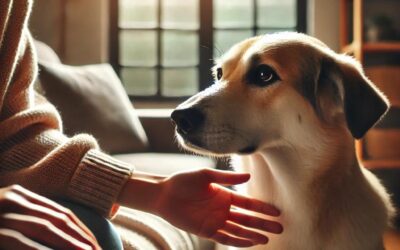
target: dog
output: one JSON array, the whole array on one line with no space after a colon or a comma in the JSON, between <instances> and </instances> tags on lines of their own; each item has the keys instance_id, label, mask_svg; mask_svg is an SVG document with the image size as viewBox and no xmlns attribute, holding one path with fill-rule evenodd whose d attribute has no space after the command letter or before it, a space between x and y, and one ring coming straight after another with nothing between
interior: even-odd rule
<instances>
[{"instance_id":1,"label":"dog","mask_svg":"<svg viewBox=\"0 0 400 250\"><path fill-rule=\"evenodd\" d=\"M389 106L388 100L364 74L360 64L350 56L337 54L316 38L294 32L283 32L250 38L235 45L217 61L213 70L215 82L211 87L193 96L176 108L171 116L176 125L177 138L184 148L203 155L230 156L234 170L249 172L252 176L249 182L238 187L239 192L275 205L281 210L281 215L277 220L285 227L282 235L266 235L271 239L267 245L254 247L250 249L293 250L371 250L383 249L383 234L395 212L389 196L377 178L360 164L355 153L355 139L359 139L384 116Z\"/></svg>"}]
</instances>

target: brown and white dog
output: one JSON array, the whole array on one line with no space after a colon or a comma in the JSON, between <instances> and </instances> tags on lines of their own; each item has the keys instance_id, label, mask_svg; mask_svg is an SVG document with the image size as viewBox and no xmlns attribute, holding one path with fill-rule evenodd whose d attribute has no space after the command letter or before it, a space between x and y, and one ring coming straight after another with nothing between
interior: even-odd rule
<instances>
[{"instance_id":1,"label":"brown and white dog","mask_svg":"<svg viewBox=\"0 0 400 250\"><path fill-rule=\"evenodd\" d=\"M354 140L362 137L388 110L388 101L366 77L358 63L349 56L336 54L317 39L298 33L285 32L251 38L237 44L218 60L214 68L215 84L178 106L171 115L177 126L177 135L180 142L187 149L202 154L221 156L231 155L234 169L251 173L251 181L239 188L241 192L277 206L283 212L278 219L285 229L282 235L268 235L270 243L253 249L292 250L365 250L383 249L382 236L394 211L388 194L375 176L360 165L355 153Z\"/></svg>"}]
</instances>

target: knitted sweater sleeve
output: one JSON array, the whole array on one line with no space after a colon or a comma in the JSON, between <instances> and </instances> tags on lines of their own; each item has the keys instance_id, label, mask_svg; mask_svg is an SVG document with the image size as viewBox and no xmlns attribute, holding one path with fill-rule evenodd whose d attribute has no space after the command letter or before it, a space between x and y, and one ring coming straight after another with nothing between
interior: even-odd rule
<instances>
[{"instance_id":1,"label":"knitted sweater sleeve","mask_svg":"<svg viewBox=\"0 0 400 250\"><path fill-rule=\"evenodd\" d=\"M27 21L33 0L1 0L0 5L0 166L0 186L19 184L36 192L49 197L70 199L91 207L107 217L114 214L117 207L115 203L120 191L132 172L131 167L122 163L103 153L99 150L95 139L88 135L82 134L69 138L62 134L61 123L59 115L54 107L42 98L35 94L32 86L37 74L37 63L30 36L27 26Z\"/></svg>"}]
</instances>

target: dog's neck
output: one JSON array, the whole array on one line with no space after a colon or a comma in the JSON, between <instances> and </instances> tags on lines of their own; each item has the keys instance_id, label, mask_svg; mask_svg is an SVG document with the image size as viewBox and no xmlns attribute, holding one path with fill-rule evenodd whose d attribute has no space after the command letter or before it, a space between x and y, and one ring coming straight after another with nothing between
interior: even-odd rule
<instances>
[{"instance_id":1,"label":"dog's neck","mask_svg":"<svg viewBox=\"0 0 400 250\"><path fill-rule=\"evenodd\" d=\"M246 188L248 194L253 195L258 198L271 202L276 202L278 206L291 199L299 199L298 201L292 200L297 204L303 203L307 199L306 195L310 195L310 191L317 182L323 182L324 188L336 188L334 186L351 183L353 179L354 175L360 175L360 170L356 156L354 146L354 140L349 132L344 130L318 132L314 130L312 137L305 134L303 138L297 134L297 139L289 140L282 140L282 143L270 147L266 147L251 155L241 157L240 163L242 170L252 173L252 179ZM274 197L272 201L270 197Z\"/></svg>"},{"instance_id":2,"label":"dog's neck","mask_svg":"<svg viewBox=\"0 0 400 250\"><path fill-rule=\"evenodd\" d=\"M354 144L354 140L348 132L336 131L329 133L319 133L319 135L307 136L298 140L293 140L289 142L284 142L279 145L273 147L262 149L259 153L269 166L271 173L275 178L284 180L291 182L295 179L301 178L304 181L310 181L318 175L323 175L330 171L340 172L341 176L347 176L358 170L358 163L355 152Z\"/></svg>"}]
</instances>

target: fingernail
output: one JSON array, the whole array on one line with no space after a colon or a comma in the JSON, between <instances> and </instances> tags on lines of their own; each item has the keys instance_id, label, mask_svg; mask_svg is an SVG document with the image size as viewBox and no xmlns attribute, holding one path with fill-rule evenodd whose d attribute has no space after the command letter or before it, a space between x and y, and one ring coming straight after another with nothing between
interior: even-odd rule
<instances>
[{"instance_id":1,"label":"fingernail","mask_svg":"<svg viewBox=\"0 0 400 250\"><path fill-rule=\"evenodd\" d=\"M269 239L266 237L264 237L260 239L259 244L260 244L264 245L268 243Z\"/></svg>"},{"instance_id":2,"label":"fingernail","mask_svg":"<svg viewBox=\"0 0 400 250\"><path fill-rule=\"evenodd\" d=\"M278 224L277 231L278 235L279 234L283 233L283 229L284 230L282 225L280 224Z\"/></svg>"},{"instance_id":3,"label":"fingernail","mask_svg":"<svg viewBox=\"0 0 400 250\"><path fill-rule=\"evenodd\" d=\"M274 228L273 232L277 234L281 234L283 231L283 226L282 225L277 223L275 227Z\"/></svg>"},{"instance_id":4,"label":"fingernail","mask_svg":"<svg viewBox=\"0 0 400 250\"><path fill-rule=\"evenodd\" d=\"M273 208L272 211L270 206L265 206L264 211L266 211L264 212L273 216L280 216L281 212L277 208Z\"/></svg>"}]
</instances>

